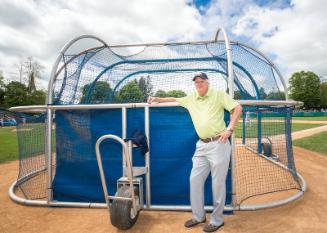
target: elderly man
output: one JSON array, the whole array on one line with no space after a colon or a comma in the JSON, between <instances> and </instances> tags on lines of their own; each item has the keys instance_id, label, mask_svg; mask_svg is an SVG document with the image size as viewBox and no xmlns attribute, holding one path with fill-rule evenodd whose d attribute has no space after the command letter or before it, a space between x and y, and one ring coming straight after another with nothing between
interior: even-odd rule
<instances>
[{"instance_id":1,"label":"elderly man","mask_svg":"<svg viewBox=\"0 0 327 233\"><path fill-rule=\"evenodd\" d=\"M193 218L185 222L185 227L189 228L206 222L206 217L204 207L204 184L210 172L212 177L213 207L213 211L210 219L210 223L202 229L206 232L214 232L224 225L223 210L225 203L226 189L225 184L231 153L231 146L228 139L232 134L234 128L237 123L242 112L242 107L228 95L224 92L209 88L209 81L206 73L200 73L195 75L193 79L196 90L193 94L180 98L166 97L168 98L148 97L148 103L158 102L161 103L177 101L180 105L186 108L190 114L196 131L200 139L196 144L196 150L192 159L193 165L190 177L190 195ZM227 129L224 120L224 108L233 114Z\"/></svg>"}]
</instances>

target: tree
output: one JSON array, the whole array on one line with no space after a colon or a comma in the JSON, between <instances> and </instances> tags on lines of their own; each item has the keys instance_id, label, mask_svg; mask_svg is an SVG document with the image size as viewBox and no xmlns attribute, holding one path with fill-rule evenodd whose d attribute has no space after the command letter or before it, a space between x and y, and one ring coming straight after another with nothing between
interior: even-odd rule
<instances>
[{"instance_id":1,"label":"tree","mask_svg":"<svg viewBox=\"0 0 327 233\"><path fill-rule=\"evenodd\" d=\"M30 94L28 94L28 98L26 102L27 105L41 105L45 104L46 96L46 92L45 92L41 90L36 90L34 91Z\"/></svg>"},{"instance_id":2,"label":"tree","mask_svg":"<svg viewBox=\"0 0 327 233\"><path fill-rule=\"evenodd\" d=\"M319 106L320 102L320 79L315 73L308 71L309 72L301 71L299 72L294 73L290 79L290 94L291 98L298 101L302 101L304 103L304 107L308 109L311 108L316 108Z\"/></svg>"},{"instance_id":3,"label":"tree","mask_svg":"<svg viewBox=\"0 0 327 233\"><path fill-rule=\"evenodd\" d=\"M41 75L44 69L44 66L43 66L36 60L32 57L22 58L18 63L14 64L17 69L20 82L21 83L27 85L28 90L29 94L36 90L36 87L35 82L37 78L41 78Z\"/></svg>"},{"instance_id":4,"label":"tree","mask_svg":"<svg viewBox=\"0 0 327 233\"><path fill-rule=\"evenodd\" d=\"M145 77L147 78L142 77L139 79L138 84L140 90L143 96L143 98L142 102L146 102L148 97L152 95L152 86L150 80L150 76Z\"/></svg>"},{"instance_id":5,"label":"tree","mask_svg":"<svg viewBox=\"0 0 327 233\"><path fill-rule=\"evenodd\" d=\"M0 88L4 88L5 86L3 73L0 69Z\"/></svg>"},{"instance_id":6,"label":"tree","mask_svg":"<svg viewBox=\"0 0 327 233\"><path fill-rule=\"evenodd\" d=\"M2 107L9 108L14 106L33 105L43 105L45 102L46 96L46 92L45 92L41 90L36 90L31 93L29 93L28 89L25 84L16 81L12 81L7 85L5 85L3 100L1 104ZM1 85L1 77L0 79L0 87Z\"/></svg>"},{"instance_id":7,"label":"tree","mask_svg":"<svg viewBox=\"0 0 327 233\"><path fill-rule=\"evenodd\" d=\"M121 89L118 93L114 98L117 103L139 102L146 102L148 97L152 95L152 85L150 81L150 76L145 77L147 78L142 77L138 80L139 81L135 80L130 81L123 87Z\"/></svg>"},{"instance_id":8,"label":"tree","mask_svg":"<svg viewBox=\"0 0 327 233\"><path fill-rule=\"evenodd\" d=\"M20 83L23 83L24 67L24 60L22 59L17 63L15 65L16 69L17 67L19 79Z\"/></svg>"},{"instance_id":9,"label":"tree","mask_svg":"<svg viewBox=\"0 0 327 233\"><path fill-rule=\"evenodd\" d=\"M158 90L155 94L155 97L173 97L178 98L186 96L186 93L184 91L180 90L173 90L166 92L162 90Z\"/></svg>"},{"instance_id":10,"label":"tree","mask_svg":"<svg viewBox=\"0 0 327 233\"><path fill-rule=\"evenodd\" d=\"M13 81L6 85L6 88L4 98L4 106L8 108L11 107L15 106L19 106L28 104L28 100L27 87L23 84L19 82L15 81Z\"/></svg>"},{"instance_id":11,"label":"tree","mask_svg":"<svg viewBox=\"0 0 327 233\"><path fill-rule=\"evenodd\" d=\"M241 92L239 90L235 90L237 91L234 91L234 99L239 100L241 100Z\"/></svg>"},{"instance_id":12,"label":"tree","mask_svg":"<svg viewBox=\"0 0 327 233\"><path fill-rule=\"evenodd\" d=\"M121 89L114 98L114 101L117 103L128 103L143 102L144 100L144 96L136 80L133 80L129 82L124 86Z\"/></svg>"},{"instance_id":13,"label":"tree","mask_svg":"<svg viewBox=\"0 0 327 233\"><path fill-rule=\"evenodd\" d=\"M320 104L322 108L327 108L327 82L325 82L321 84L321 85L320 94L321 92L320 100Z\"/></svg>"},{"instance_id":14,"label":"tree","mask_svg":"<svg viewBox=\"0 0 327 233\"><path fill-rule=\"evenodd\" d=\"M157 97L167 97L167 93L166 92L162 90L158 90L155 94L154 96Z\"/></svg>"},{"instance_id":15,"label":"tree","mask_svg":"<svg viewBox=\"0 0 327 233\"><path fill-rule=\"evenodd\" d=\"M35 82L36 78L41 78L41 73L44 68L38 61L33 59L33 57L28 57L24 62L24 66L26 74L27 74L28 82L27 89L29 93L36 91L36 89Z\"/></svg>"},{"instance_id":16,"label":"tree","mask_svg":"<svg viewBox=\"0 0 327 233\"><path fill-rule=\"evenodd\" d=\"M167 92L167 96L172 97L178 98L186 96L186 93L184 91L180 90L172 90Z\"/></svg>"},{"instance_id":17,"label":"tree","mask_svg":"<svg viewBox=\"0 0 327 233\"><path fill-rule=\"evenodd\" d=\"M285 100L285 94L284 92L276 91L271 91L271 93L270 91L266 97L267 100Z\"/></svg>"},{"instance_id":18,"label":"tree","mask_svg":"<svg viewBox=\"0 0 327 233\"><path fill-rule=\"evenodd\" d=\"M264 88L262 86L259 90L260 98L261 99L263 100L266 99L267 95Z\"/></svg>"},{"instance_id":19,"label":"tree","mask_svg":"<svg viewBox=\"0 0 327 233\"><path fill-rule=\"evenodd\" d=\"M108 97L111 96L112 90L110 86L107 82L103 81L98 81L93 88L93 90L90 90L92 83L86 84L82 89L82 96L80 102L81 104L92 103L104 103L108 102ZM90 96L87 95L89 95L89 91L91 91Z\"/></svg>"},{"instance_id":20,"label":"tree","mask_svg":"<svg viewBox=\"0 0 327 233\"><path fill-rule=\"evenodd\" d=\"M0 106L3 106L4 104L5 88L4 78L1 69L0 72Z\"/></svg>"}]
</instances>

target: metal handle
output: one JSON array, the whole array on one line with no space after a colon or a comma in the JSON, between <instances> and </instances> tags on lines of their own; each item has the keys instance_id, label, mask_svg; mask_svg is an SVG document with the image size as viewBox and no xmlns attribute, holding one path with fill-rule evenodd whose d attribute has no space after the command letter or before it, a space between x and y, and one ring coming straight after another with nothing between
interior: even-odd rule
<instances>
[{"instance_id":1,"label":"metal handle","mask_svg":"<svg viewBox=\"0 0 327 233\"><path fill-rule=\"evenodd\" d=\"M103 168L101 155L99 147L102 142L103 141L107 139L112 139L117 141L122 145L123 151L123 158L126 162L127 168L127 175L130 186L130 189L132 197L132 202L134 214L136 214L137 210L136 209L136 203L134 190L133 185L133 175L130 157L129 151L125 142L119 137L114 135L108 134L109 135L104 135L99 138L96 143L95 148L96 152L96 156L99 168L101 180L106 202L109 207L109 205L108 192L105 177Z\"/></svg>"}]
</instances>

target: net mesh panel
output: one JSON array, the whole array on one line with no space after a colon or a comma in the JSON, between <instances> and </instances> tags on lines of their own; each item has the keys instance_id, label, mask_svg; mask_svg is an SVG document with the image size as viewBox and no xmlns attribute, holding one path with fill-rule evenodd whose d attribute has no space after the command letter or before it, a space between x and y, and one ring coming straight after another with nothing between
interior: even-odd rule
<instances>
[{"instance_id":1,"label":"net mesh panel","mask_svg":"<svg viewBox=\"0 0 327 233\"><path fill-rule=\"evenodd\" d=\"M290 136L291 130L290 126L291 114L292 109L284 107L257 107L243 106L243 116L242 123L239 123L235 131L235 146L236 150L235 155L234 179L235 191L235 203L240 204L244 201L259 195L295 189L300 189L301 187L296 174L296 170L292 152L291 138Z\"/></svg>"},{"instance_id":2,"label":"net mesh panel","mask_svg":"<svg viewBox=\"0 0 327 233\"><path fill-rule=\"evenodd\" d=\"M192 80L195 72L207 72L213 88L227 91L227 75L226 51L224 43L217 42L215 43L206 43L174 45L153 45L145 46L141 52L128 56L122 56L116 53L109 47L94 48L78 55L63 55L53 92L54 99L56 104L104 103L145 102L149 95L164 95L168 92L177 96L189 94L194 90ZM235 81L235 98L240 99L284 99L281 82L274 69L265 59L255 52L237 44L232 44Z\"/></svg>"},{"instance_id":3,"label":"net mesh panel","mask_svg":"<svg viewBox=\"0 0 327 233\"><path fill-rule=\"evenodd\" d=\"M63 54L54 84L53 93L54 104L81 104L145 102L149 95L182 97L194 91L193 77L196 72L207 72L211 87L227 92L227 74L226 49L223 42L200 43L161 45L151 45L138 48L139 52L123 57L118 48L102 47L92 48L78 54ZM292 153L291 136L290 108L254 107L244 106L243 122L237 126L235 143L236 147L233 182L229 173L227 181L227 203L231 203L232 184L234 188L234 204L239 205L253 197L280 191L300 188L297 177ZM56 111L53 132L54 198L58 200L79 201L104 201L94 150L96 140L101 136L109 133L121 136L121 109L114 110ZM181 107L150 109L151 157L151 176L161 177L159 180L151 179L152 204L189 204L188 191L188 180L196 137L192 124L186 112ZM239 44L232 44L234 72L234 90L236 99L248 100L263 99L281 100L285 99L281 80L276 71L263 57L254 51ZM17 125L20 150L20 179L31 173L39 174L20 181L19 185L28 199L44 198L46 194L46 161L44 155L44 116L30 118L23 124ZM121 148L118 143L108 140L100 148L103 155L109 191L114 195L117 179L122 175ZM129 109L127 113L127 126L128 136L134 128L144 129L144 117L143 110ZM144 166L144 159L135 148L135 166ZM207 181L206 203L211 203L210 180ZM172 134L172 130L177 130L179 134ZM122 48L127 51L133 48Z\"/></svg>"},{"instance_id":4,"label":"net mesh panel","mask_svg":"<svg viewBox=\"0 0 327 233\"><path fill-rule=\"evenodd\" d=\"M19 168L18 181L16 185L27 199L40 199L46 197L47 184L46 163L44 150L45 146L45 123L44 125L45 115L30 115L12 112L4 110L0 110L0 119L3 119L5 123L11 122L11 126L17 126L13 130L17 133L19 161Z\"/></svg>"}]
</instances>

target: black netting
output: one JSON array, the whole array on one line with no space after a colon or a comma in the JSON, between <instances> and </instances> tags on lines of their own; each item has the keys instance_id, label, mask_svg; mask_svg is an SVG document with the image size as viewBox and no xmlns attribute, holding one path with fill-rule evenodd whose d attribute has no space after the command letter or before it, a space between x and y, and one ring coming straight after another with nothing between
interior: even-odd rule
<instances>
[{"instance_id":1,"label":"black netting","mask_svg":"<svg viewBox=\"0 0 327 233\"><path fill-rule=\"evenodd\" d=\"M235 191L235 203L240 204L246 200L259 195L301 188L297 176L292 152L291 135L291 109L284 107L257 107L243 106L243 110L242 124L240 121L235 133L235 146L236 150L235 157L234 177Z\"/></svg>"},{"instance_id":2,"label":"black netting","mask_svg":"<svg viewBox=\"0 0 327 233\"><path fill-rule=\"evenodd\" d=\"M0 110L0 118L5 124L7 127L6 123L10 122L10 126L15 126L17 135L19 150L18 149L19 159L19 172L17 185L28 200L29 199L38 199L46 197L47 183L45 149L45 122L44 124L45 116L43 115L30 115L19 113L15 113L5 110Z\"/></svg>"},{"instance_id":3,"label":"black netting","mask_svg":"<svg viewBox=\"0 0 327 233\"><path fill-rule=\"evenodd\" d=\"M53 95L56 104L110 103L144 102L149 95L163 96L168 93L177 96L188 94L193 91L192 78L196 72L207 72L212 87L222 90L227 90L227 72L226 51L224 43L218 42L214 43L207 43L168 45L147 45L139 52L130 56L120 56L109 47L91 49L76 55L64 55L58 72ZM271 64L267 62L264 58L255 52L238 44L232 44L235 83L235 98L240 99L284 99L284 91L280 80Z\"/></svg>"}]
</instances>

